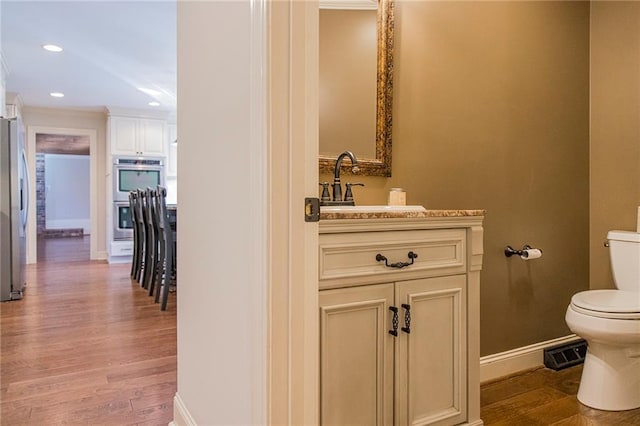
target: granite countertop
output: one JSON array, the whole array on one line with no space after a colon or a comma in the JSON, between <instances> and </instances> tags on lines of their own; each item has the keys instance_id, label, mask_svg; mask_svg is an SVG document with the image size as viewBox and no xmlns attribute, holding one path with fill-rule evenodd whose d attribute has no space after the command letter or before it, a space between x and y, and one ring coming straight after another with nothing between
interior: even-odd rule
<instances>
[{"instance_id":1,"label":"granite countertop","mask_svg":"<svg viewBox=\"0 0 640 426\"><path fill-rule=\"evenodd\" d=\"M351 212L347 211L339 212L320 212L320 220L353 219L373 219L396 218L418 218L441 217L485 216L487 210L479 209L460 210L456 209L448 210L427 210L423 211L399 212L387 211L389 212Z\"/></svg>"}]
</instances>

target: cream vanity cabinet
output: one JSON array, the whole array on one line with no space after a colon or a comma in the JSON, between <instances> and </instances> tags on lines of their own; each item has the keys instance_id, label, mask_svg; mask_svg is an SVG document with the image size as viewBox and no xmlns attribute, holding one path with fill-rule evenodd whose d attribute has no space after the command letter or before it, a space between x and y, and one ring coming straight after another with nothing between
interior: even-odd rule
<instances>
[{"instance_id":1,"label":"cream vanity cabinet","mask_svg":"<svg viewBox=\"0 0 640 426\"><path fill-rule=\"evenodd\" d=\"M475 216L328 220L320 222L319 296L320 318L320 419L322 425L431 425L482 424L479 415L479 274L482 258L482 212L471 211ZM445 214L439 211L426 214Z\"/></svg>"},{"instance_id":2,"label":"cream vanity cabinet","mask_svg":"<svg viewBox=\"0 0 640 426\"><path fill-rule=\"evenodd\" d=\"M109 116L109 122L110 138L112 155L149 156L165 156L166 136L166 121L157 119L128 117L124 116Z\"/></svg>"}]
</instances>

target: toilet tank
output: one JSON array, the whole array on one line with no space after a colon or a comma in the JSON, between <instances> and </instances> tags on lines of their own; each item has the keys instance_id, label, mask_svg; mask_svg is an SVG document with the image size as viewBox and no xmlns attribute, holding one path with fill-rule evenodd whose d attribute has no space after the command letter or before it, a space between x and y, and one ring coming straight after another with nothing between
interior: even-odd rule
<instances>
[{"instance_id":1,"label":"toilet tank","mask_svg":"<svg viewBox=\"0 0 640 426\"><path fill-rule=\"evenodd\" d=\"M610 258L615 286L620 290L635 291L640 291L640 233L628 231L610 231L607 235L609 242Z\"/></svg>"}]
</instances>

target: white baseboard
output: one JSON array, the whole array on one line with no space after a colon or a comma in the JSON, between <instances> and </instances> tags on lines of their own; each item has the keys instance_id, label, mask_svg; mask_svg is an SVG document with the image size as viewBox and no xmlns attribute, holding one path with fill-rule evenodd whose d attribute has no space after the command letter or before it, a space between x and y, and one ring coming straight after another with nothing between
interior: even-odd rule
<instances>
[{"instance_id":1,"label":"white baseboard","mask_svg":"<svg viewBox=\"0 0 640 426\"><path fill-rule=\"evenodd\" d=\"M174 411L174 418L170 425L177 426L197 426L197 424L190 414L181 398L177 392L174 397Z\"/></svg>"},{"instance_id":2,"label":"white baseboard","mask_svg":"<svg viewBox=\"0 0 640 426\"><path fill-rule=\"evenodd\" d=\"M580 339L577 335L573 334L567 336L546 341L492 355L485 356L480 358L480 382L483 383L513 374L517 372L534 368L544 365L543 352L545 348L568 343Z\"/></svg>"}]
</instances>

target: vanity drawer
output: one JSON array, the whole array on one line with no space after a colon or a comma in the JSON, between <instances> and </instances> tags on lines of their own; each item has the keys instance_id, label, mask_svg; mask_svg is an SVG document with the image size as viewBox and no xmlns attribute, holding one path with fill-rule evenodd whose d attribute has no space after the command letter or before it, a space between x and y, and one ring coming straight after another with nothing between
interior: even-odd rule
<instances>
[{"instance_id":1,"label":"vanity drawer","mask_svg":"<svg viewBox=\"0 0 640 426\"><path fill-rule=\"evenodd\" d=\"M319 288L333 288L417 278L439 275L462 273L466 271L465 229L438 229L436 230L419 230L349 233L321 234L319 249ZM385 267L385 262L376 260L377 255L381 254L388 259L388 263L412 262L408 255L409 251L417 254L413 264L402 268Z\"/></svg>"}]
</instances>

